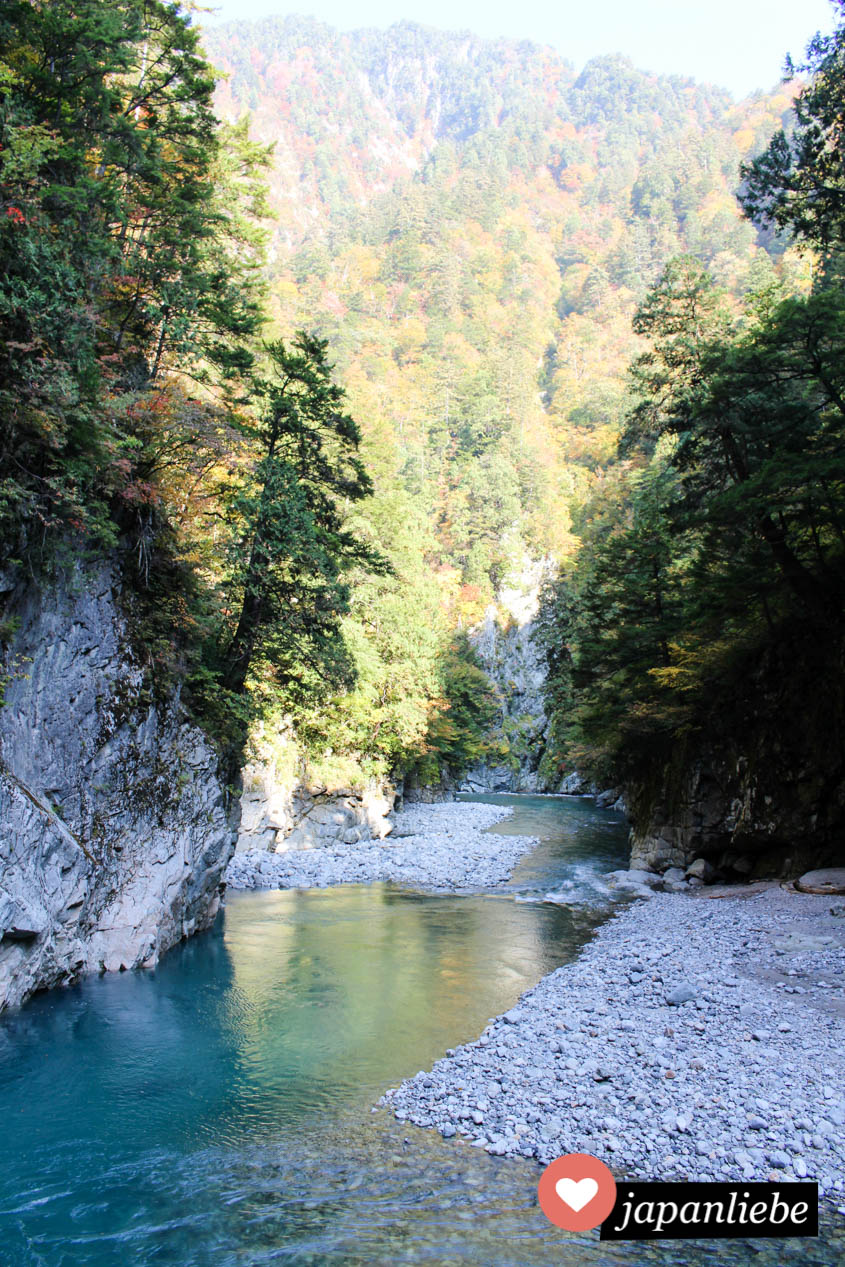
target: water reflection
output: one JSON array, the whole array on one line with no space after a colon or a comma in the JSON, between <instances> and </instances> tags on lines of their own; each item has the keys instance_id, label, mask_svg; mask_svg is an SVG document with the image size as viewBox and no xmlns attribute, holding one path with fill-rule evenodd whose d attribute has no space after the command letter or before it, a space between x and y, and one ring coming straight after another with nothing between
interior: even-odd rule
<instances>
[{"instance_id":1,"label":"water reflection","mask_svg":"<svg viewBox=\"0 0 845 1267\"><path fill-rule=\"evenodd\" d=\"M281 1068L303 1070L313 1097L336 1099L381 1087L385 1080L428 1063L450 1045L475 1036L490 1015L510 1005L523 989L577 950L583 936L583 919L553 906L530 907L493 898L428 897L378 886L317 891L233 895L226 912L225 943L232 965L234 990L245 1001L240 1030L240 1053L248 1068L260 1071L265 1092ZM295 1114L308 1106L286 1102L282 1111Z\"/></svg>"},{"instance_id":2,"label":"water reflection","mask_svg":"<svg viewBox=\"0 0 845 1267\"><path fill-rule=\"evenodd\" d=\"M568 1237L547 1225L535 1204L536 1165L493 1159L462 1143L402 1126L371 1107L385 1086L430 1064L446 1047L476 1035L488 1017L512 1004L525 987L576 952L602 915L588 884L581 903L565 907L495 895L432 898L386 886L232 895L218 927L167 956L155 972L107 977L37 998L24 1011L0 1019L0 1102L5 1164L0 1173L0 1263L5 1267L242 1267L266 1263L594 1264L746 1262L749 1249L600 1246L595 1237ZM558 801L556 830L548 830L549 808L541 804L546 840L513 881L512 894L535 898L586 868L619 865L625 829L616 819ZM832 1250L809 1246L803 1262L835 1262Z\"/></svg>"}]
</instances>

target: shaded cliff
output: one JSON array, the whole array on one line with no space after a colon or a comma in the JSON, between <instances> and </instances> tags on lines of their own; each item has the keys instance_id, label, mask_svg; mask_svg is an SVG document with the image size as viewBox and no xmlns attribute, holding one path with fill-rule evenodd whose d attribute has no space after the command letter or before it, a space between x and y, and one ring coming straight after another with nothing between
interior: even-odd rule
<instances>
[{"instance_id":1,"label":"shaded cliff","mask_svg":"<svg viewBox=\"0 0 845 1267\"><path fill-rule=\"evenodd\" d=\"M746 666L746 674L735 677L733 696L723 691L712 702L706 725L689 735L677 737L670 750L628 782L627 793L632 819L632 865L662 870L704 858L725 878L772 875L796 875L813 867L845 864L845 667L839 638L807 640L799 627L780 644Z\"/></svg>"},{"instance_id":2,"label":"shaded cliff","mask_svg":"<svg viewBox=\"0 0 845 1267\"><path fill-rule=\"evenodd\" d=\"M117 575L108 568L77 568L48 585L4 577L5 702L0 712L0 1007L18 1004L36 990L68 982L85 972L152 966L169 946L211 923L218 909L223 874L234 847L238 803L224 787L215 752L175 699L163 704L153 698L145 675L131 651L125 621L117 605Z\"/></svg>"},{"instance_id":3,"label":"shaded cliff","mask_svg":"<svg viewBox=\"0 0 845 1267\"><path fill-rule=\"evenodd\" d=\"M496 732L504 755L500 761L475 766L466 773L461 784L462 791L529 792L550 790L539 769L545 749L548 729L544 692L546 673L545 653L535 640L535 620L538 610L540 589L547 566L544 562L526 562L522 569L497 595L497 605L488 606L483 622L471 633L471 641L485 671L495 686L499 702Z\"/></svg>"}]
</instances>

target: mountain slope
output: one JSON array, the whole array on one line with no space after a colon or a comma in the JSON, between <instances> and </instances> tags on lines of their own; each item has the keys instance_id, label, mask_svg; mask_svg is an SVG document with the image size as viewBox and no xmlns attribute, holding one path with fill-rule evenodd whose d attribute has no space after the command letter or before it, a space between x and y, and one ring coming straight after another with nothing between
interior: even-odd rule
<instances>
[{"instance_id":1,"label":"mountain slope","mask_svg":"<svg viewBox=\"0 0 845 1267\"><path fill-rule=\"evenodd\" d=\"M228 76L217 97L223 113L251 112L254 133L277 144L271 191L278 218L273 237L273 307L281 330L308 324L328 339L366 431L377 439L382 480L418 499L437 525L438 564L478 592L474 614L524 552L560 556L573 548L572 522L600 464L612 453L626 396L625 368L636 345L629 326L634 306L671 254L691 250L738 294L772 270L771 258L735 208L738 161L763 145L789 104L788 91L735 106L725 92L680 78L648 76L618 57L596 58L578 77L555 52L528 44L438 32L410 24L343 35L305 18L220 26L204 34L211 58Z\"/></svg>"},{"instance_id":2,"label":"mountain slope","mask_svg":"<svg viewBox=\"0 0 845 1267\"><path fill-rule=\"evenodd\" d=\"M272 230L270 302L274 328L284 335L301 326L325 336L364 436L365 456L375 477L376 499L355 515L357 526L395 560L399 582L388 602L409 626L393 627L385 590L357 589L347 627L363 670L364 699L343 697L314 720L311 747L367 754L389 734L401 735L406 755L419 743L438 693L449 696L429 647L432 628L477 627L496 595L541 560L560 561L578 552L587 504L604 482L630 401L627 367L641 346L630 326L635 309L670 257L688 251L707 265L735 299L779 273L799 277L803 265L771 235L761 239L739 212L735 196L740 160L762 148L791 105L788 88L735 105L724 91L686 79L645 74L620 57L597 58L579 75L553 50L399 23L386 32L339 33L311 20L290 18L218 26L204 35L211 59L229 77L218 87L218 107L234 117L250 112L253 133L276 146L270 194L278 218ZM426 696L416 694L415 646L425 647ZM491 760L506 738L496 734Z\"/></svg>"}]
</instances>

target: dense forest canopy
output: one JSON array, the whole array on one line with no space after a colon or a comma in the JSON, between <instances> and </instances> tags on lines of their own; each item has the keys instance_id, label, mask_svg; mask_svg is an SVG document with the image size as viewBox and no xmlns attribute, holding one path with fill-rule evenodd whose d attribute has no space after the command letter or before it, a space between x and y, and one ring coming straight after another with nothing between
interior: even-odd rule
<instances>
[{"instance_id":1,"label":"dense forest canopy","mask_svg":"<svg viewBox=\"0 0 845 1267\"><path fill-rule=\"evenodd\" d=\"M343 35L306 18L230 24L199 33L190 13L165 3L17 0L0 13L0 162L3 376L0 392L0 511L6 561L38 570L69 553L110 551L122 560L127 610L156 682L184 681L184 698L237 751L259 716L267 734L298 735L289 753L359 776L414 768L428 779L489 755L508 760L507 742L489 733L496 704L464 631L480 618L502 584L540 557L565 570L545 617L556 731L548 762L552 776L579 755L615 762L630 715L674 727L702 679L748 641L751 609L767 628L789 617L775 593L820 568L835 570L839 504L819 472L838 444L833 396L819 415L816 380L791 379L774 420L748 440L756 403L816 329L824 368L836 371L835 303L790 235L814 238L806 185L814 123L837 108L818 73L791 117L791 87L735 105L724 92L677 77L646 75L618 56L593 60L578 77L552 50L401 25ZM718 412L732 373L745 384L736 422L747 462L740 475L703 421ZM744 217L735 196L743 160L755 217ZM777 515L767 510L768 480L783 493ZM835 247L834 213L825 219L824 249ZM815 49L812 73L839 47ZM813 492L794 492L800 467Z\"/></svg>"},{"instance_id":2,"label":"dense forest canopy","mask_svg":"<svg viewBox=\"0 0 845 1267\"><path fill-rule=\"evenodd\" d=\"M0 389L0 506L4 566L35 577L105 553L117 563L134 643L156 689L168 694L178 682L183 698L235 763L242 758L247 731L262 714L282 729L293 723L316 754L335 743L361 769L383 771L431 751L426 736L475 665L469 648L457 654L436 585L425 583L428 528L415 506L389 486L365 518L357 504L372 498L373 482L358 451L362 439L324 340L289 323L275 340L267 322L269 212L265 183L273 149L251 140L247 120L223 122L213 102L218 76L207 61L189 12L153 2L49 4L19 0L0 13L0 250L3 377ZM445 761L482 743L486 702L480 698L457 728L440 726ZM325 713L325 698L340 691L345 705Z\"/></svg>"},{"instance_id":3,"label":"dense forest canopy","mask_svg":"<svg viewBox=\"0 0 845 1267\"><path fill-rule=\"evenodd\" d=\"M559 718L558 750L608 776L646 788L656 770L689 760L703 745L743 743L746 754L762 742L771 761L792 769L808 788L821 783L820 799L810 808L820 829L841 802L844 705L842 690L845 595L845 302L842 289L845 83L842 75L845 23L831 37L813 41L791 127L777 131L764 152L743 167L740 198L748 218L765 230L774 225L798 246L811 266L811 286L796 291L782 274L761 279L738 303L700 259L688 254L670 261L637 310L633 328L649 342L632 366L632 400L607 491L594 498L586 520L583 549L551 594L546 630Z\"/></svg>"},{"instance_id":4,"label":"dense forest canopy","mask_svg":"<svg viewBox=\"0 0 845 1267\"><path fill-rule=\"evenodd\" d=\"M237 757L251 711L250 674L279 690L311 699L348 680L340 624L349 604L344 572L383 567L379 554L344 526L345 506L372 491L357 452L360 437L354 421L342 412L343 390L332 382L324 343L302 334L291 349L262 343L266 150L251 141L244 125L225 126L214 113L215 75L202 53L196 30L176 6L128 0L123 3L22 3L4 6L0 23L0 169L3 369L0 397L0 476L4 563L36 570L81 553L111 551L121 560L137 645L160 687L185 678L187 698Z\"/></svg>"},{"instance_id":5,"label":"dense forest canopy","mask_svg":"<svg viewBox=\"0 0 845 1267\"><path fill-rule=\"evenodd\" d=\"M790 106L790 93L735 106L726 93L687 80L646 75L618 57L596 59L578 76L551 50L398 24L385 33L340 33L306 19L271 19L255 24L231 24L206 32L210 55L229 76L219 90L220 108L237 116L250 110L254 134L276 144L270 196L278 216L273 238L271 311L280 329L310 321L329 340L353 402L376 441L385 478L419 502L435 527L439 570L454 587L453 613L473 621L526 553L562 558L577 548L577 517L599 468L611 457L627 404L625 368L637 345L630 323L637 303L673 253L692 251L738 296L776 269L735 203L739 160L761 149Z\"/></svg>"}]
</instances>

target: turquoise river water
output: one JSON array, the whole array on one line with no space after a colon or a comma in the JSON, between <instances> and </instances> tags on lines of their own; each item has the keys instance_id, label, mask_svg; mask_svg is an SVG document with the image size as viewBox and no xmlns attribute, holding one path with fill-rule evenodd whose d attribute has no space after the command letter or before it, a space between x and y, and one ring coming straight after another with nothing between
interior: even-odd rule
<instances>
[{"instance_id":1,"label":"turquoise river water","mask_svg":"<svg viewBox=\"0 0 845 1267\"><path fill-rule=\"evenodd\" d=\"M47 993L0 1019L0 1264L4 1267L248 1267L260 1264L432 1264L548 1265L841 1263L845 1242L829 1227L819 1241L599 1244L597 1233L566 1234L548 1224L536 1205L537 1164L493 1158L465 1143L398 1123L375 1103L386 1088L428 1066L449 1047L471 1038L545 973L573 957L613 907L601 874L625 863L625 830L619 816L572 798L494 797L518 806L503 830L539 835L543 843L521 863L506 891L457 897L427 895L387 885L284 892L232 893L214 929L167 954L155 971L87 979L71 989Z\"/></svg>"}]
</instances>

